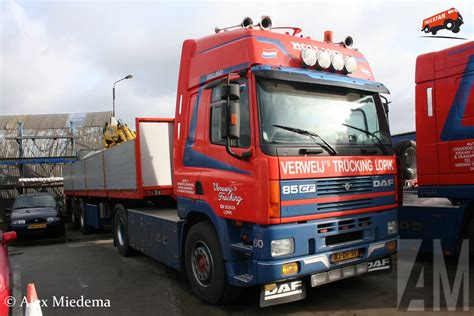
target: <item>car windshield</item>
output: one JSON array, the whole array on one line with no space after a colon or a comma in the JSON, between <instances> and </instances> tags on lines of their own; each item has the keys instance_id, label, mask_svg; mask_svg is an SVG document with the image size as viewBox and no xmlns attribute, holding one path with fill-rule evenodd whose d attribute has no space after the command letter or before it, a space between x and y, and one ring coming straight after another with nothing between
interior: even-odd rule
<instances>
[{"instance_id":1,"label":"car windshield","mask_svg":"<svg viewBox=\"0 0 474 316\"><path fill-rule=\"evenodd\" d=\"M355 147L361 148L391 146L390 138L385 114L378 95L371 93L343 88L322 86L313 84L265 79L260 79L257 84L261 129L262 144L299 145L307 146L315 143L314 139L305 135L281 128L281 126L303 130L318 134L323 139L332 146L339 148Z\"/></svg>"},{"instance_id":2,"label":"car windshield","mask_svg":"<svg viewBox=\"0 0 474 316\"><path fill-rule=\"evenodd\" d=\"M23 196L17 197L13 205L13 210L25 208L44 207L54 207L56 206L56 202L53 196L49 195L40 195L36 196Z\"/></svg>"}]
</instances>

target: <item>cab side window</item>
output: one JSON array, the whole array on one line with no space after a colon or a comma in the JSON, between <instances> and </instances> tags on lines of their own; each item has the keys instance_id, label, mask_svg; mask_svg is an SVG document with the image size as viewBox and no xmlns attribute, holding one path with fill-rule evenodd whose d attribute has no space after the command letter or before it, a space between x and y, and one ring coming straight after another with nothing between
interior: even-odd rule
<instances>
[{"instance_id":1,"label":"cab side window","mask_svg":"<svg viewBox=\"0 0 474 316\"><path fill-rule=\"evenodd\" d=\"M247 79L241 79L236 81L240 86L240 120L241 118L240 127L240 138L237 140L231 140L231 145L234 147L239 147L246 148L250 147L250 116ZM211 125L210 129L211 143L224 146L226 144L226 140L221 138L221 131L220 127L221 123L221 108L226 105L226 101L222 101L220 95L218 87L212 90L211 107L211 119L210 121Z\"/></svg>"}]
</instances>

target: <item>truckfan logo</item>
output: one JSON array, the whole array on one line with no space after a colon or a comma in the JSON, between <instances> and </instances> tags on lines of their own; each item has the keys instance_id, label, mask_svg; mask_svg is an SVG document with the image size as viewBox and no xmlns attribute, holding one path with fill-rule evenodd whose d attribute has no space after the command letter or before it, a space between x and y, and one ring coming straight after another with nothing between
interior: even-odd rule
<instances>
[{"instance_id":1,"label":"truckfan logo","mask_svg":"<svg viewBox=\"0 0 474 316\"><path fill-rule=\"evenodd\" d=\"M454 33L458 33L462 24L464 24L463 18L461 14L456 8L451 8L447 10L436 14L423 20L422 25L421 31L427 34L430 33L435 36L439 30L448 30ZM461 38L445 36L438 36L436 37L447 38L461 39Z\"/></svg>"}]
</instances>

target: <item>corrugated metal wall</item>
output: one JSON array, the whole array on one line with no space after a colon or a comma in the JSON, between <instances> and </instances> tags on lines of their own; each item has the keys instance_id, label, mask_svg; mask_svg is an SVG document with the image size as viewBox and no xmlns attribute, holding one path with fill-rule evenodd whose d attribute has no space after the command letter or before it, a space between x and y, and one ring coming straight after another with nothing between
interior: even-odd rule
<instances>
[{"instance_id":1,"label":"corrugated metal wall","mask_svg":"<svg viewBox=\"0 0 474 316\"><path fill-rule=\"evenodd\" d=\"M75 156L76 152L102 149L102 132L104 124L110 120L112 112L97 112L93 113L59 114L0 116L0 159L19 157L19 145L16 140L9 140L5 138L18 136L18 122L23 123L23 136L66 136L70 134L70 121L74 127L75 147L73 151L70 139L49 139L23 140L24 157L32 158L39 157ZM23 168L23 177L61 177L61 164L25 164ZM0 185L16 185L20 176L19 167L14 165L0 165ZM0 209L9 206L18 193L16 189L0 189ZM47 188L58 196L62 196L62 187ZM26 191L34 191L33 188Z\"/></svg>"}]
</instances>

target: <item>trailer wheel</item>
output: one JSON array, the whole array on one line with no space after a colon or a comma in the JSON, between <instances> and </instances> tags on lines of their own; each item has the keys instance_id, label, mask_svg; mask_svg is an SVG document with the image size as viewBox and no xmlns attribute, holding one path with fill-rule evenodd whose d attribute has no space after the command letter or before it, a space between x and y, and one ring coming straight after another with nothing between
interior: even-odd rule
<instances>
[{"instance_id":1,"label":"trailer wheel","mask_svg":"<svg viewBox=\"0 0 474 316\"><path fill-rule=\"evenodd\" d=\"M129 246L128 231L128 224L127 215L125 209L122 205L116 205L114 211L115 211L114 222L114 243L116 246L118 251L121 256L126 257L133 255L136 252Z\"/></svg>"},{"instance_id":2,"label":"trailer wheel","mask_svg":"<svg viewBox=\"0 0 474 316\"><path fill-rule=\"evenodd\" d=\"M79 201L75 198L71 200L71 219L72 227L76 229L79 228L80 225L79 220Z\"/></svg>"},{"instance_id":3,"label":"trailer wheel","mask_svg":"<svg viewBox=\"0 0 474 316\"><path fill-rule=\"evenodd\" d=\"M185 256L186 270L188 278L195 293L199 298L209 303L216 304L228 302L238 297L240 293L240 288L235 287L228 285L224 261L221 251L217 235L211 223L204 221L196 224L190 229L186 239L185 248Z\"/></svg>"},{"instance_id":4,"label":"trailer wheel","mask_svg":"<svg viewBox=\"0 0 474 316\"><path fill-rule=\"evenodd\" d=\"M91 233L92 230L91 229L87 224L87 220L85 208L85 204L84 199L80 199L79 204L79 214L80 230L82 234L87 234Z\"/></svg>"},{"instance_id":5,"label":"trailer wheel","mask_svg":"<svg viewBox=\"0 0 474 316\"><path fill-rule=\"evenodd\" d=\"M416 142L409 140L405 140L395 144L394 150L396 154L401 160L403 171L403 175L405 180L409 180L413 179L417 177L416 153Z\"/></svg>"}]
</instances>

